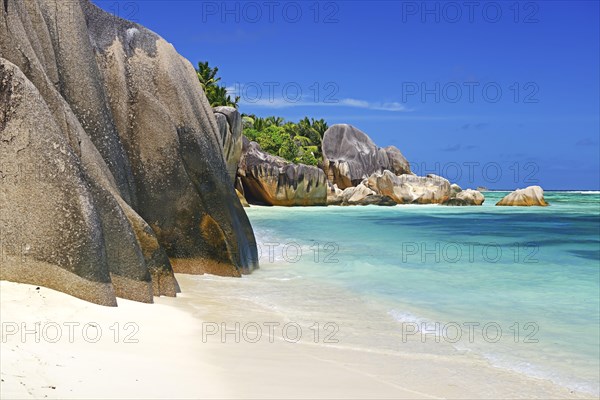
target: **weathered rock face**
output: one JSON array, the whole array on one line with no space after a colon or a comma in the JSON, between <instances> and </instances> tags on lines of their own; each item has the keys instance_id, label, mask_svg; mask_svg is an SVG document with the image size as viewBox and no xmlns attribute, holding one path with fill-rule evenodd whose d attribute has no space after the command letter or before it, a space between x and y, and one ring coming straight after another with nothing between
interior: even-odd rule
<instances>
[{"instance_id":1,"label":"weathered rock face","mask_svg":"<svg viewBox=\"0 0 600 400\"><path fill-rule=\"evenodd\" d=\"M384 168L392 172L397 175L407 174L411 174L410 166L409 163L400 151L399 149L394 146L389 146L384 148L384 149L388 157L389 164Z\"/></svg>"},{"instance_id":2,"label":"weathered rock face","mask_svg":"<svg viewBox=\"0 0 600 400\"><path fill-rule=\"evenodd\" d=\"M455 197L456 195L462 191L462 188L457 184L451 184L451 197Z\"/></svg>"},{"instance_id":3,"label":"weathered rock face","mask_svg":"<svg viewBox=\"0 0 600 400\"><path fill-rule=\"evenodd\" d=\"M478 191L470 189L466 189L456 194L456 199L464 200L467 204L472 205L481 205L485 202L485 196Z\"/></svg>"},{"instance_id":4,"label":"weathered rock face","mask_svg":"<svg viewBox=\"0 0 600 400\"><path fill-rule=\"evenodd\" d=\"M451 187L451 198L442 203L443 205L452 206L477 206L482 205L486 198L478 191L470 189L462 190L462 188L459 192L455 192L453 187L458 185L453 185Z\"/></svg>"},{"instance_id":5,"label":"weathered rock face","mask_svg":"<svg viewBox=\"0 0 600 400\"><path fill-rule=\"evenodd\" d=\"M343 192L345 192L338 188L336 184L331 185L331 184L328 180L327 197L327 205L341 205L343 201Z\"/></svg>"},{"instance_id":6,"label":"weathered rock face","mask_svg":"<svg viewBox=\"0 0 600 400\"><path fill-rule=\"evenodd\" d=\"M238 164L241 157L242 149L242 119L240 114L234 107L215 107L213 109L219 130L219 134L227 171L233 184L235 183Z\"/></svg>"},{"instance_id":7,"label":"weathered rock face","mask_svg":"<svg viewBox=\"0 0 600 400\"><path fill-rule=\"evenodd\" d=\"M337 184L340 189L356 186L375 172L381 172L385 170L389 170L396 174L410 174L410 169L408 163L398 149L392 146L384 149L377 147L367 135L353 126L344 124L339 124L331 126L324 134L322 145L322 149L324 160L324 169L330 182Z\"/></svg>"},{"instance_id":8,"label":"weathered rock face","mask_svg":"<svg viewBox=\"0 0 600 400\"><path fill-rule=\"evenodd\" d=\"M178 288L172 271L207 272L238 276L257 267L256 245L252 229L232 186L222 155L217 123L190 63L177 54L171 45L141 26L109 15L85 0L70 2L55 0L22 1L6 0L0 16L0 228L3 257L0 261L0 279L47 286L99 304L116 305L115 296L150 302L153 295L174 295Z\"/></svg>"},{"instance_id":9,"label":"weathered rock face","mask_svg":"<svg viewBox=\"0 0 600 400\"><path fill-rule=\"evenodd\" d=\"M360 205L373 205L392 206L397 205L395 201L389 197L379 194L372 190L363 183L357 185L359 186L346 188L341 195L342 199L341 205L345 206Z\"/></svg>"},{"instance_id":10,"label":"weathered rock face","mask_svg":"<svg viewBox=\"0 0 600 400\"><path fill-rule=\"evenodd\" d=\"M445 206L469 206L473 204L471 204L465 200L454 197L452 198L451 198L442 203L441 204Z\"/></svg>"},{"instance_id":11,"label":"weathered rock face","mask_svg":"<svg viewBox=\"0 0 600 400\"><path fill-rule=\"evenodd\" d=\"M366 185L375 192L389 197L399 204L437 204L442 203L449 199L451 194L450 184L446 179L432 174L422 177L406 174L398 176L387 170L380 173L376 173L370 176L366 181Z\"/></svg>"},{"instance_id":12,"label":"weathered rock face","mask_svg":"<svg viewBox=\"0 0 600 400\"><path fill-rule=\"evenodd\" d=\"M238 171L243 187L245 196L248 202L255 204L283 206L315 206L327 204L327 182L324 172L319 168L300 164L298 165L289 162L282 158L265 153L256 142L250 142L244 136L243 141L243 149Z\"/></svg>"},{"instance_id":13,"label":"weathered rock face","mask_svg":"<svg viewBox=\"0 0 600 400\"><path fill-rule=\"evenodd\" d=\"M548 206L549 204L545 201L544 197L543 190L540 186L531 186L524 189L518 189L509 194L499 201L495 206Z\"/></svg>"},{"instance_id":14,"label":"weathered rock face","mask_svg":"<svg viewBox=\"0 0 600 400\"><path fill-rule=\"evenodd\" d=\"M242 193L236 189L235 190L236 194L239 200L243 207L250 207L249 203L247 201Z\"/></svg>"}]
</instances>

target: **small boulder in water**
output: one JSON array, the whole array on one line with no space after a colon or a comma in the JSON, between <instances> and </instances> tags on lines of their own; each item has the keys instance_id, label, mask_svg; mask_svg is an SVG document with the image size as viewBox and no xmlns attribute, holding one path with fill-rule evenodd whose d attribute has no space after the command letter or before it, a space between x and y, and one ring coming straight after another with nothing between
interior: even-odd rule
<instances>
[{"instance_id":1,"label":"small boulder in water","mask_svg":"<svg viewBox=\"0 0 600 400\"><path fill-rule=\"evenodd\" d=\"M457 198L451 198L441 204L441 205L448 206L467 206L471 205L466 200Z\"/></svg>"},{"instance_id":2,"label":"small boulder in water","mask_svg":"<svg viewBox=\"0 0 600 400\"><path fill-rule=\"evenodd\" d=\"M451 197L455 197L456 195L462 191L462 188L457 184L451 184Z\"/></svg>"},{"instance_id":3,"label":"small boulder in water","mask_svg":"<svg viewBox=\"0 0 600 400\"><path fill-rule=\"evenodd\" d=\"M486 198L478 191L470 189L465 190L460 192L456 194L456 199L463 200L469 205L478 205L476 206L482 205Z\"/></svg>"},{"instance_id":4,"label":"small boulder in water","mask_svg":"<svg viewBox=\"0 0 600 400\"><path fill-rule=\"evenodd\" d=\"M379 194L369 188L362 183L361 182L358 186L346 188L342 194L342 205L374 205L393 206L397 204L394 200L387 196Z\"/></svg>"},{"instance_id":5,"label":"small boulder in water","mask_svg":"<svg viewBox=\"0 0 600 400\"><path fill-rule=\"evenodd\" d=\"M545 201L543 193L543 189L539 186L531 186L524 189L518 189L509 194L499 201L495 206L548 206L549 204Z\"/></svg>"},{"instance_id":6,"label":"small boulder in water","mask_svg":"<svg viewBox=\"0 0 600 400\"><path fill-rule=\"evenodd\" d=\"M387 170L380 173L372 174L364 183L369 188L379 194L389 197L399 204L441 204L450 198L451 190L449 181L436 175L431 174L424 177L420 177L415 175L405 174L398 176Z\"/></svg>"}]
</instances>

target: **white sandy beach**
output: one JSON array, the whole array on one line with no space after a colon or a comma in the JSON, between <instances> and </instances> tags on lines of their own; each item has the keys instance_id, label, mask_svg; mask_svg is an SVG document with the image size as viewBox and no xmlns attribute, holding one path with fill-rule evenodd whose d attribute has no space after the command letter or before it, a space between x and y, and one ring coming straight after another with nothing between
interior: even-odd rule
<instances>
[{"instance_id":1,"label":"white sandy beach","mask_svg":"<svg viewBox=\"0 0 600 400\"><path fill-rule=\"evenodd\" d=\"M178 275L183 294L176 298L156 298L156 304L143 304L120 299L118 309L98 306L49 289L0 281L2 333L0 358L1 376L0 397L4 399L33 398L390 398L586 398L546 381L533 379L511 372L491 367L484 361L469 356L455 357L428 356L406 353L372 352L344 346L343 340L336 344L314 344L312 340L301 340L297 343L285 342L277 330L272 341L265 330L258 343L249 343L242 335L238 344L232 332L222 344L219 334L202 337L203 325L225 322L232 328L237 320L244 326L251 321L261 325L267 322L285 324L285 317L273 310L233 300L244 284L230 278ZM38 330L40 341L36 344L36 333L30 332L22 337L22 328L33 329L35 322L40 322ZM99 326L103 333L95 344L96 327L87 326L87 341L82 328L89 323ZM72 344L69 340L69 324L73 325ZM255 337L248 329L246 338ZM60 328L62 337L56 337Z\"/></svg>"}]
</instances>

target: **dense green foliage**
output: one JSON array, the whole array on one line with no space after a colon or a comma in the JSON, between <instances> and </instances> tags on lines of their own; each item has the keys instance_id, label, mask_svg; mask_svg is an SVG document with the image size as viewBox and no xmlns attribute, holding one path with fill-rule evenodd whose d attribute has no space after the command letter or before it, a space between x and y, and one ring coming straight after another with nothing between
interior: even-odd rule
<instances>
[{"instance_id":1,"label":"dense green foliage","mask_svg":"<svg viewBox=\"0 0 600 400\"><path fill-rule=\"evenodd\" d=\"M282 117L273 117L261 118L254 115L243 115L244 126L243 133L249 140L258 142L264 152L279 156L291 162L317 166L322 159L321 148L321 144L323 136L328 127L327 123L323 119L317 120L306 117L297 123L287 122Z\"/></svg>"},{"instance_id":2,"label":"dense green foliage","mask_svg":"<svg viewBox=\"0 0 600 400\"><path fill-rule=\"evenodd\" d=\"M317 120L306 117L297 123L289 122L280 117L273 116L265 118L242 114L243 118L243 134L252 141L258 142L262 150L270 154L279 156L291 162L317 166L322 161L321 146L323 136L328 127L327 123L323 119ZM199 62L196 71L198 78L209 101L211 107L226 106L238 108L239 96L232 100L225 87L218 84L221 78L217 77L218 67L211 68L208 62Z\"/></svg>"},{"instance_id":3,"label":"dense green foliage","mask_svg":"<svg viewBox=\"0 0 600 400\"><path fill-rule=\"evenodd\" d=\"M219 86L218 83L222 78L216 76L218 72L218 67L212 68L209 66L208 62L199 62L196 71L199 80L210 103L211 107L224 106L228 106L237 108L240 97L237 96L232 100L224 86Z\"/></svg>"}]
</instances>

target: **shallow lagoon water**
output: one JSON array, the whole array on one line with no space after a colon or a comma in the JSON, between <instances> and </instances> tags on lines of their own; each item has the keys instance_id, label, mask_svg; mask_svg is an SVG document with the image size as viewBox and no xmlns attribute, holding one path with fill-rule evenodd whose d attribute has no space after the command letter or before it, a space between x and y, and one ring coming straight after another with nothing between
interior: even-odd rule
<instances>
[{"instance_id":1,"label":"shallow lagoon water","mask_svg":"<svg viewBox=\"0 0 600 400\"><path fill-rule=\"evenodd\" d=\"M484 358L494 365L549 380L567 387L597 395L599 391L600 351L600 192L545 192L549 207L494 207L505 192L486 192L486 201L482 207L406 206L384 207L309 207L303 208L253 207L247 209L261 250L261 272L251 275L252 280L262 280L263 288L251 300L276 309L296 320L334 321L339 327L342 345L358 346L370 351L415 351L449 355L467 352Z\"/></svg>"}]
</instances>

